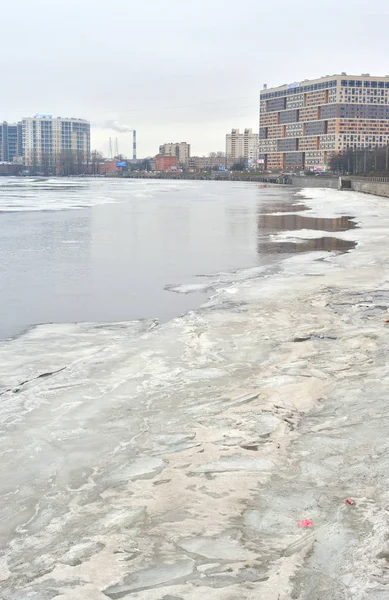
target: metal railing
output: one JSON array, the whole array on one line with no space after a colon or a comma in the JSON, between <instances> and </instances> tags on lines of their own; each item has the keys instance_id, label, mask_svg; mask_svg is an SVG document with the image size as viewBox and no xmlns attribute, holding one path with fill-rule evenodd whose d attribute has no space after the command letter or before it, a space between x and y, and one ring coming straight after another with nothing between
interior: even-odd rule
<instances>
[{"instance_id":1,"label":"metal railing","mask_svg":"<svg viewBox=\"0 0 389 600\"><path fill-rule=\"evenodd\" d=\"M389 177L374 177L356 176L352 175L354 176L341 176L347 178L353 180L363 181L367 182L388 183L389 183Z\"/></svg>"}]
</instances>

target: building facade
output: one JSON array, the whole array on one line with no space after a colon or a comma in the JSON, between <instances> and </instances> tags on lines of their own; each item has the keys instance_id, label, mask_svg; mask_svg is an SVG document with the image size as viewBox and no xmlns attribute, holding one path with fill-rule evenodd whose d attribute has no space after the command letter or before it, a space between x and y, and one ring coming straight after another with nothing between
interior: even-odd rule
<instances>
[{"instance_id":1,"label":"building facade","mask_svg":"<svg viewBox=\"0 0 389 600\"><path fill-rule=\"evenodd\" d=\"M0 162L22 162L23 158L22 133L22 123L10 123L4 122L0 124Z\"/></svg>"},{"instance_id":2,"label":"building facade","mask_svg":"<svg viewBox=\"0 0 389 600\"><path fill-rule=\"evenodd\" d=\"M386 146L389 142L389 77L373 77L369 75L351 76L344 74L313 79L269 89L263 89L260 94L260 107L259 158L264 159L264 169L277 171L286 170L294 171L299 169L316 170L326 169L335 154L349 149L369 149Z\"/></svg>"},{"instance_id":3,"label":"building facade","mask_svg":"<svg viewBox=\"0 0 389 600\"><path fill-rule=\"evenodd\" d=\"M217 167L224 166L225 168L226 161L226 157L209 157L201 156L203 157L196 156L188 159L186 167L190 170L195 171L210 170Z\"/></svg>"},{"instance_id":4,"label":"building facade","mask_svg":"<svg viewBox=\"0 0 389 600\"><path fill-rule=\"evenodd\" d=\"M156 171L162 171L167 172L177 170L178 166L178 156L168 156L159 154L155 158L155 165Z\"/></svg>"},{"instance_id":5,"label":"building facade","mask_svg":"<svg viewBox=\"0 0 389 600\"><path fill-rule=\"evenodd\" d=\"M159 154L163 156L172 157L177 157L179 163L185 164L190 156L190 144L183 142L178 142L176 143L168 143L164 144L159 147Z\"/></svg>"},{"instance_id":6,"label":"building facade","mask_svg":"<svg viewBox=\"0 0 389 600\"><path fill-rule=\"evenodd\" d=\"M232 167L237 161L234 159L228 158L228 159L224 156L215 157L211 156L206 157L204 156L200 157L198 156L189 158L186 165L189 170L194 171L202 171L215 169L221 167L228 169Z\"/></svg>"},{"instance_id":7,"label":"building facade","mask_svg":"<svg viewBox=\"0 0 389 600\"><path fill-rule=\"evenodd\" d=\"M246 129L241 134L239 129L232 129L230 134L226 135L226 158L237 162L241 160L252 160L258 158L259 133L253 133L252 129Z\"/></svg>"},{"instance_id":8,"label":"building facade","mask_svg":"<svg viewBox=\"0 0 389 600\"><path fill-rule=\"evenodd\" d=\"M56 117L58 118L54 118L50 115L37 115L34 117L23 119L22 124L22 141L24 161L27 166L37 165L42 166L47 165L54 166L61 157L72 154L80 160L85 162L89 158L90 152L90 122L81 119Z\"/></svg>"}]
</instances>

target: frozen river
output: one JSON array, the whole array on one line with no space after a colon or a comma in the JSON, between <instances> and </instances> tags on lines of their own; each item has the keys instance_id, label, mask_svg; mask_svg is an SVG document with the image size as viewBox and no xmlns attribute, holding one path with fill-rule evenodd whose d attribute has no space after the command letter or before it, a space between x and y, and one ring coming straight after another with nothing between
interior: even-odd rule
<instances>
[{"instance_id":1,"label":"frozen river","mask_svg":"<svg viewBox=\"0 0 389 600\"><path fill-rule=\"evenodd\" d=\"M23 326L21 318L29 299L43 297L24 323L47 322L0 344L0 576L2 600L115 600L291 600L385 600L388 596L388 410L387 406L389 281L387 276L389 216L388 200L354 193L315 189L304 192L242 184L181 183L164 192L171 184L151 182L151 198L133 199L132 182L82 182L87 195L104 188L93 207L60 188L61 208L46 201L45 212L29 196L12 207L11 193L3 192L4 250L9 267L15 249L14 271L21 273L28 235L35 230L29 265L38 278L17 281L4 269L1 292L15 331ZM120 305L96 301L104 291L103 281L90 275L108 255L104 276L111 286L121 286L121 251L137 280L142 301L130 302L123 291ZM153 266L147 270L140 240L128 235L129 211L140 215L137 222L153 224ZM165 233L185 211L186 233L173 242ZM77 219L93 219L96 212L100 227L89 225L91 250L82 252L85 230ZM69 234L39 235L46 222L48 231L73 218ZM42 273L64 293L71 289L66 303L57 302ZM142 282L146 271L150 273L151 295ZM53 260L61 239L68 250ZM308 518L313 526L307 530L297 525ZM134 242L138 263L127 250ZM57 313L48 316L44 309L53 305ZM83 277L72 279L78 264ZM174 247L180 254L174 271ZM107 203L110 186L117 191ZM182 317L170 318L196 306ZM77 297L83 311L77 316Z\"/></svg>"},{"instance_id":2,"label":"frozen river","mask_svg":"<svg viewBox=\"0 0 389 600\"><path fill-rule=\"evenodd\" d=\"M43 180L0 178L0 339L17 333L35 324L53 322L109 322L148 319L167 320L201 304L212 291L217 279L224 281L232 271L268 265L276 262L279 252L294 251L289 247L269 244L269 234L284 228L294 229L293 215L283 219L265 214L296 209L292 191L242 183L135 180L67 179ZM322 226L311 222L307 228Z\"/></svg>"}]
</instances>

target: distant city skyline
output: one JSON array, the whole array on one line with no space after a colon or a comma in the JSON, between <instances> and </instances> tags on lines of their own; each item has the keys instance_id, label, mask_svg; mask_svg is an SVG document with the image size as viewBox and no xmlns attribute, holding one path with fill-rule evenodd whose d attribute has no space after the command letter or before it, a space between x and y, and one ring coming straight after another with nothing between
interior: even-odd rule
<instances>
[{"instance_id":1,"label":"distant city skyline","mask_svg":"<svg viewBox=\"0 0 389 600\"><path fill-rule=\"evenodd\" d=\"M114 140L118 139L119 149L120 153L131 155L131 145L132 139L130 133L125 130L129 129L126 124L116 121L114 126L107 124L101 125L99 121L95 122L91 121L92 133L92 147L106 154L109 152L109 140L110 136ZM161 133L158 133L158 129L151 134L149 132L141 130L134 125L137 130L138 138L138 156L153 156L158 153L161 139L189 139L189 135L184 132L188 131L192 128L172 128L171 130L165 127L160 129ZM214 126L218 133L214 141L209 142L209 144L204 141L204 134L200 131L191 134L190 142L191 148L191 154L195 156L207 156L212 152L225 152L225 140L226 132L231 130L232 125L228 121L225 125ZM257 132L259 127L259 119L258 115L259 105L259 91L258 94L258 105L256 108L256 115L252 125L250 123L250 128ZM240 128L243 130L247 127L247 122L243 121ZM237 119L232 119L233 123L237 123ZM149 151L143 152L146 147ZM170 132L176 130L176 134Z\"/></svg>"}]
</instances>

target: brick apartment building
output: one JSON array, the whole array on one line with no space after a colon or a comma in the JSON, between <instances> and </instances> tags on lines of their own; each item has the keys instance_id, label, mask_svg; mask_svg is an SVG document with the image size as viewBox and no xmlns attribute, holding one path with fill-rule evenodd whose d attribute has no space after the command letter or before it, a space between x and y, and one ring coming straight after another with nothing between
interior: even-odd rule
<instances>
[{"instance_id":1,"label":"brick apartment building","mask_svg":"<svg viewBox=\"0 0 389 600\"><path fill-rule=\"evenodd\" d=\"M155 165L156 171L163 171L167 172L176 170L178 166L178 156L166 156L159 154L155 158Z\"/></svg>"},{"instance_id":2,"label":"brick apartment building","mask_svg":"<svg viewBox=\"0 0 389 600\"><path fill-rule=\"evenodd\" d=\"M306 80L270 89L264 88L260 94L260 108L259 157L264 159L264 168L270 170L324 169L328 166L332 156L349 148L356 149L369 149L386 146L389 142L389 77L373 77L369 75L353 76L344 73L313 80Z\"/></svg>"}]
</instances>

